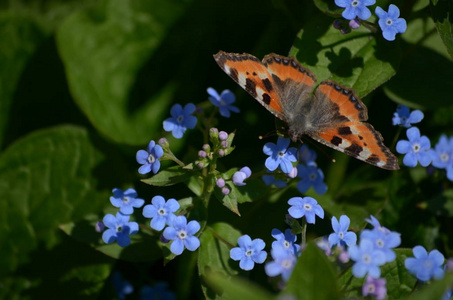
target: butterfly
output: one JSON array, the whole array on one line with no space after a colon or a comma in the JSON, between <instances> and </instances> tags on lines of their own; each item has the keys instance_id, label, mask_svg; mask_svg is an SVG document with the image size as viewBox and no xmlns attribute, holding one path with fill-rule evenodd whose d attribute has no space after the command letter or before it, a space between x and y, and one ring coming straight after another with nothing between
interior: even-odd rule
<instances>
[{"instance_id":1,"label":"butterfly","mask_svg":"<svg viewBox=\"0 0 453 300\"><path fill-rule=\"evenodd\" d=\"M365 122L368 118L366 107L356 94L354 90L343 86L331 80L324 80L316 87L316 76L293 58L272 54L266 55L262 61L249 54L228 53L221 51L213 56L221 69L275 116L287 123L289 136L294 141L298 141L302 135L307 135L320 143L370 164L384 169L393 170L399 169L398 160L384 144L381 134L373 128L371 124Z\"/></svg>"}]
</instances>

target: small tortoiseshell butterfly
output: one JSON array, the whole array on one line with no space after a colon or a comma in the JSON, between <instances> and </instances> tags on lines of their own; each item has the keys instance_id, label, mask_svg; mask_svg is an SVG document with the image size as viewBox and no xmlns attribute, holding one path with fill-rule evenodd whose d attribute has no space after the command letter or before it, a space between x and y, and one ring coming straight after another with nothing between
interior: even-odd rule
<instances>
[{"instance_id":1,"label":"small tortoiseshell butterfly","mask_svg":"<svg viewBox=\"0 0 453 300\"><path fill-rule=\"evenodd\" d=\"M366 122L367 118L367 109L352 89L344 87L333 81L329 80L323 80L315 90L316 78L309 70L301 66L295 59L273 54L266 55L262 61L249 54L226 53L220 50L214 57L219 66L235 81L274 115L288 124L288 133L293 141L297 141L304 134L323 144L363 161L381 168L391 170L399 169L398 160L384 144L381 134Z\"/></svg>"}]
</instances>

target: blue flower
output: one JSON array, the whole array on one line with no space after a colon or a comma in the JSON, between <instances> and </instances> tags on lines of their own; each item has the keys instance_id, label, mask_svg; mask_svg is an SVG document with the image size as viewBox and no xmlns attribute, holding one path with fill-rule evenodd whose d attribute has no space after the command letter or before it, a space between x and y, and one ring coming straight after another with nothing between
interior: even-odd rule
<instances>
[{"instance_id":1,"label":"blue flower","mask_svg":"<svg viewBox=\"0 0 453 300\"><path fill-rule=\"evenodd\" d=\"M268 186L272 184L279 188L287 187L285 186L287 185L285 181L280 179L276 179L274 175L264 175L263 174L262 179L267 186ZM270 171L266 171L269 173L270 173Z\"/></svg>"},{"instance_id":2,"label":"blue flower","mask_svg":"<svg viewBox=\"0 0 453 300\"><path fill-rule=\"evenodd\" d=\"M358 278L363 278L367 273L374 278L378 278L381 273L379 266L385 264L386 260L385 256L383 252L374 248L373 242L367 239L362 239L357 247L357 245L350 246L348 250L351 260L355 261L352 270L353 275Z\"/></svg>"},{"instance_id":3,"label":"blue flower","mask_svg":"<svg viewBox=\"0 0 453 300\"><path fill-rule=\"evenodd\" d=\"M273 246L271 250L271 255L273 260L265 265L265 271L268 276L273 277L280 275L285 282L288 281L295 266L296 265L297 259L293 252L279 244L280 245Z\"/></svg>"},{"instance_id":4,"label":"blue flower","mask_svg":"<svg viewBox=\"0 0 453 300\"><path fill-rule=\"evenodd\" d=\"M260 264L264 262L267 256L267 252L263 251L265 244L263 240L258 238L252 241L249 235L244 235L238 238L238 243L239 247L232 248L230 251L230 257L236 261L240 261L239 265L241 269L248 271L253 269L256 262Z\"/></svg>"},{"instance_id":5,"label":"blue flower","mask_svg":"<svg viewBox=\"0 0 453 300\"><path fill-rule=\"evenodd\" d=\"M385 299L387 294L386 282L386 278L380 278L376 279L370 276L367 276L366 281L362 288L362 295L365 296L372 296L377 299L380 300Z\"/></svg>"},{"instance_id":6,"label":"blue flower","mask_svg":"<svg viewBox=\"0 0 453 300\"><path fill-rule=\"evenodd\" d=\"M121 300L125 299L126 295L131 294L134 290L134 289L131 283L124 279L124 278L121 273L115 271L112 275L112 283L115 290L117 294L117 299Z\"/></svg>"},{"instance_id":7,"label":"blue flower","mask_svg":"<svg viewBox=\"0 0 453 300\"><path fill-rule=\"evenodd\" d=\"M137 233L139 228L137 222L129 222L130 215L125 215L120 212L116 213L116 217L111 214L107 214L103 219L103 223L105 224L108 229L103 233L102 238L105 243L112 243L117 241L119 246L124 247L130 244L131 241L129 235Z\"/></svg>"},{"instance_id":8,"label":"blue flower","mask_svg":"<svg viewBox=\"0 0 453 300\"><path fill-rule=\"evenodd\" d=\"M390 3L388 13L384 11L380 6L376 7L375 12L379 19L378 23L383 33L383 36L386 40L391 41L395 40L395 35L398 33L403 33L407 30L407 25L405 19L399 18L400 12L397 6Z\"/></svg>"},{"instance_id":9,"label":"blue flower","mask_svg":"<svg viewBox=\"0 0 453 300\"><path fill-rule=\"evenodd\" d=\"M324 216L324 211L314 198L310 197L303 197L305 198L297 197L292 197L288 202L291 206L288 211L292 218L298 219L305 216L307 223L315 224L315 215L321 218L325 217Z\"/></svg>"},{"instance_id":10,"label":"blue flower","mask_svg":"<svg viewBox=\"0 0 453 300\"><path fill-rule=\"evenodd\" d=\"M392 119L393 125L399 125L407 128L411 127L413 123L418 123L423 119L424 115L420 110L415 110L411 112L410 111L410 110L407 106L403 105L398 105L397 108L396 112L394 114Z\"/></svg>"},{"instance_id":11,"label":"blue flower","mask_svg":"<svg viewBox=\"0 0 453 300\"><path fill-rule=\"evenodd\" d=\"M405 260L405 265L406 269L418 279L422 281L428 281L433 278L438 279L442 278L444 274L444 269L441 267L444 262L444 256L437 250L433 250L428 253L424 247L420 246L415 246L413 249L413 253L416 258L410 257Z\"/></svg>"},{"instance_id":12,"label":"blue flower","mask_svg":"<svg viewBox=\"0 0 453 300\"><path fill-rule=\"evenodd\" d=\"M190 116L195 110L195 105L191 103L187 103L183 108L180 104L176 104L172 107L170 112L172 117L167 119L163 122L163 126L165 131L169 132L171 131L173 136L178 139L181 138L187 129L192 129L196 126L197 120L196 116Z\"/></svg>"},{"instance_id":13,"label":"blue flower","mask_svg":"<svg viewBox=\"0 0 453 300\"><path fill-rule=\"evenodd\" d=\"M397 142L396 148L397 152L401 154L405 154L403 160L403 164L409 167L415 167L419 162L421 166L426 167L431 163L433 156L432 150L429 148L431 147L430 140L425 136L420 136L420 130L416 127L410 127L406 133L409 141L405 140L401 140Z\"/></svg>"},{"instance_id":14,"label":"blue flower","mask_svg":"<svg viewBox=\"0 0 453 300\"><path fill-rule=\"evenodd\" d=\"M398 247L401 243L401 238L399 233L395 232L384 233L384 232L378 229L369 230L365 229L367 230L363 230L360 236L361 239L367 239L373 242L375 249L382 251L385 254L386 262L390 262L395 260L396 256L395 252L390 249Z\"/></svg>"},{"instance_id":15,"label":"blue flower","mask_svg":"<svg viewBox=\"0 0 453 300\"><path fill-rule=\"evenodd\" d=\"M164 152L162 147L159 145L157 145L153 140L148 143L147 151L143 150L139 150L136 154L136 161L140 164L142 164L138 171L141 174L146 174L152 171L155 175L159 170L161 165L159 160L162 156Z\"/></svg>"},{"instance_id":16,"label":"blue flower","mask_svg":"<svg viewBox=\"0 0 453 300\"><path fill-rule=\"evenodd\" d=\"M200 230L200 225L197 221L193 220L188 223L185 216L176 216L173 220L169 226L165 229L163 233L163 237L168 240L173 240L170 249L173 254L180 255L183 251L185 247L190 251L194 251L200 246L200 242L198 238L193 235Z\"/></svg>"},{"instance_id":17,"label":"blue flower","mask_svg":"<svg viewBox=\"0 0 453 300\"><path fill-rule=\"evenodd\" d=\"M279 137L276 144L269 142L264 145L263 149L263 153L270 156L266 159L265 165L268 170L273 171L279 167L285 173L289 173L292 171L293 167L291 162L296 162L297 160L296 156L297 150L292 147L288 149L290 143L289 139Z\"/></svg>"},{"instance_id":18,"label":"blue flower","mask_svg":"<svg viewBox=\"0 0 453 300\"><path fill-rule=\"evenodd\" d=\"M172 220L175 216L173 213L178 210L180 206L178 202L174 199L170 199L166 202L162 196L154 196L152 199L152 203L145 206L143 210L143 216L147 218L151 218L150 224L151 228L152 228L158 231L162 230L166 225L171 225Z\"/></svg>"},{"instance_id":19,"label":"blue flower","mask_svg":"<svg viewBox=\"0 0 453 300\"><path fill-rule=\"evenodd\" d=\"M445 134L442 134L438 142L435 147L434 152L432 164L434 166L437 168L443 169L447 169L449 166L453 165L453 139L449 141ZM451 180L453 179L448 178Z\"/></svg>"},{"instance_id":20,"label":"blue flower","mask_svg":"<svg viewBox=\"0 0 453 300\"><path fill-rule=\"evenodd\" d=\"M303 193L307 192L312 185L314 190L318 195L323 195L327 190L327 186L324 182L324 175L321 169L313 165L303 166L305 165L297 165L298 175L302 180L297 183L297 187L300 192Z\"/></svg>"},{"instance_id":21,"label":"blue flower","mask_svg":"<svg viewBox=\"0 0 453 300\"><path fill-rule=\"evenodd\" d=\"M211 103L219 108L219 111L222 116L228 118L231 116L230 111L233 112L238 113L241 111L236 106L230 105L235 102L235 95L229 90L225 90L219 95L217 91L216 90L212 88L208 88L207 91L210 96L209 99Z\"/></svg>"},{"instance_id":22,"label":"blue flower","mask_svg":"<svg viewBox=\"0 0 453 300\"><path fill-rule=\"evenodd\" d=\"M391 232L388 228L381 226L379 221L372 215L370 215L370 219L365 219L368 223L374 226L374 229L377 229L387 234Z\"/></svg>"},{"instance_id":23,"label":"blue flower","mask_svg":"<svg viewBox=\"0 0 453 300\"><path fill-rule=\"evenodd\" d=\"M315 165L316 167L316 163L315 161L317 157L317 155L315 151L311 149L305 144L303 144L299 149L297 153L298 159L301 162L306 165Z\"/></svg>"},{"instance_id":24,"label":"blue flower","mask_svg":"<svg viewBox=\"0 0 453 300\"><path fill-rule=\"evenodd\" d=\"M353 232L347 231L349 227L350 223L350 218L343 214L340 218L339 223L335 216L333 216L331 222L334 233L330 234L328 238L330 246L333 247L334 245L343 246L347 246L349 247L356 244L357 239L357 235Z\"/></svg>"},{"instance_id":25,"label":"blue flower","mask_svg":"<svg viewBox=\"0 0 453 300\"><path fill-rule=\"evenodd\" d=\"M354 19L357 17L363 20L365 20L371 17L371 13L370 11L366 6L374 5L375 4L375 0L335 0L335 4L340 7L341 7L346 9L342 12L342 15L345 19L350 20Z\"/></svg>"},{"instance_id":26,"label":"blue flower","mask_svg":"<svg viewBox=\"0 0 453 300\"><path fill-rule=\"evenodd\" d=\"M295 255L299 255L300 253L300 245L296 244L295 243L297 239L297 236L292 234L290 229L286 229L284 235L280 230L276 229L273 229L271 233L272 237L273 237L277 240L272 243L272 248L274 248L280 246L290 251Z\"/></svg>"},{"instance_id":27,"label":"blue flower","mask_svg":"<svg viewBox=\"0 0 453 300\"><path fill-rule=\"evenodd\" d=\"M124 214L128 215L133 213L133 208L139 208L143 205L145 201L143 199L137 198L138 195L135 189L130 188L123 192L121 189L116 188L112 190L114 195L110 197L110 201L114 207L120 207L120 212Z\"/></svg>"},{"instance_id":28,"label":"blue flower","mask_svg":"<svg viewBox=\"0 0 453 300\"><path fill-rule=\"evenodd\" d=\"M251 171L249 167L243 167L238 171L233 174L232 179L233 183L237 186L243 186L247 184L243 181L251 176Z\"/></svg>"},{"instance_id":29,"label":"blue flower","mask_svg":"<svg viewBox=\"0 0 453 300\"><path fill-rule=\"evenodd\" d=\"M166 282L158 282L152 287L148 285L143 286L140 291L140 300L151 300L156 299L175 300L176 298L175 294L171 291L168 290L168 283Z\"/></svg>"}]
</instances>

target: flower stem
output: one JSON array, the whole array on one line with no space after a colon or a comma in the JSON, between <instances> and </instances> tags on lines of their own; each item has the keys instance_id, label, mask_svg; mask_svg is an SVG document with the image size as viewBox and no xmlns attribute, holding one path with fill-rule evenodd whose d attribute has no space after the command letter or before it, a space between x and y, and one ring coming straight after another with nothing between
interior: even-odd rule
<instances>
[{"instance_id":1,"label":"flower stem","mask_svg":"<svg viewBox=\"0 0 453 300\"><path fill-rule=\"evenodd\" d=\"M302 224L301 241L301 247L303 248L306 244L306 235L307 223L305 219L306 218L302 218Z\"/></svg>"}]
</instances>

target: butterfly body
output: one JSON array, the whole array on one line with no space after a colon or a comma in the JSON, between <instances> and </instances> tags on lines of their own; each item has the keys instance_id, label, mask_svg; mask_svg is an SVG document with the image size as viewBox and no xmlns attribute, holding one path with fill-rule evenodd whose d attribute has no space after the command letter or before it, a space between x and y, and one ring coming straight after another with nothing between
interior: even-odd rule
<instances>
[{"instance_id":1,"label":"butterfly body","mask_svg":"<svg viewBox=\"0 0 453 300\"><path fill-rule=\"evenodd\" d=\"M262 61L249 54L226 53L220 50L214 57L219 66L234 80L261 104L273 114L288 124L288 134L293 141L299 140L302 135L307 135L325 145L381 168L394 170L399 168L397 159L383 143L382 135L367 122L367 109L352 89L343 86L331 80L324 80L316 87L316 78L310 71L299 64L295 59L274 54L266 55Z\"/></svg>"}]
</instances>

